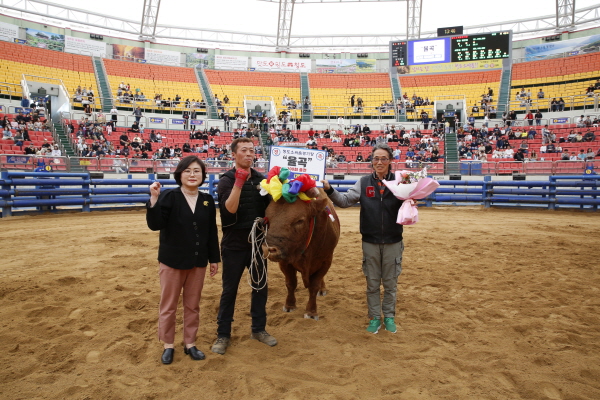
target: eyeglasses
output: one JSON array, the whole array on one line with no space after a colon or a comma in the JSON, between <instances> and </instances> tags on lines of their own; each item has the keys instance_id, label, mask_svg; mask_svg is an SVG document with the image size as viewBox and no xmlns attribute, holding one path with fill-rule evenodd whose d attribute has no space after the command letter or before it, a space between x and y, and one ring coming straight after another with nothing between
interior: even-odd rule
<instances>
[{"instance_id":1,"label":"eyeglasses","mask_svg":"<svg viewBox=\"0 0 600 400\"><path fill-rule=\"evenodd\" d=\"M390 159L388 158L384 158L386 157L382 158L376 157L377 158L373 158L373 162L376 163L383 162L381 163L386 163L390 161Z\"/></svg>"}]
</instances>

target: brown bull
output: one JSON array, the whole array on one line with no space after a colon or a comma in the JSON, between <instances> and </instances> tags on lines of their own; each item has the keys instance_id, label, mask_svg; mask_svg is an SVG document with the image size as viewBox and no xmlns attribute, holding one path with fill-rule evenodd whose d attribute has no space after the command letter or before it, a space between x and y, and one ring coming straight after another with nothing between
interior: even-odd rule
<instances>
[{"instance_id":1,"label":"brown bull","mask_svg":"<svg viewBox=\"0 0 600 400\"><path fill-rule=\"evenodd\" d=\"M319 188L319 197L309 203L299 200L289 204L282 198L275 202L271 202L266 211L266 218L268 222L268 230L263 250L270 261L278 261L285 278L288 293L283 311L290 312L296 309L295 290L297 286L297 276L296 272L300 272L304 286L309 289L309 298L304 317L318 320L316 299L317 295L326 295L324 277L331 265L334 251L340 237L340 224L331 202L323 190ZM335 221L331 221L330 214L334 217Z\"/></svg>"}]
</instances>

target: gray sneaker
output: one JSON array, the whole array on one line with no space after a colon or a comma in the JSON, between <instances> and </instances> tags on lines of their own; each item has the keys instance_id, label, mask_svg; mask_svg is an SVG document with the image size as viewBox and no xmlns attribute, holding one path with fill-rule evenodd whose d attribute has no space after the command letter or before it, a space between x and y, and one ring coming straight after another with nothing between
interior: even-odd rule
<instances>
[{"instance_id":1,"label":"gray sneaker","mask_svg":"<svg viewBox=\"0 0 600 400\"><path fill-rule=\"evenodd\" d=\"M230 338L226 337L218 337L213 345L211 349L212 352L217 353L222 355L225 354L227 348L230 344Z\"/></svg>"},{"instance_id":2,"label":"gray sneaker","mask_svg":"<svg viewBox=\"0 0 600 400\"><path fill-rule=\"evenodd\" d=\"M272 347L273 346L277 345L277 339L272 336L265 331L261 331L261 332L254 333L254 331L251 335L251 338L259 341Z\"/></svg>"}]
</instances>

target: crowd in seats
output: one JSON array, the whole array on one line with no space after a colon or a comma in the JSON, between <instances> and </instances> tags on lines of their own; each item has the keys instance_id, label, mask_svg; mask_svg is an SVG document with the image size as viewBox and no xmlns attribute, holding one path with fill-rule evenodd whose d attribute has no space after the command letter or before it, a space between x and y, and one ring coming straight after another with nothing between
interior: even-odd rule
<instances>
[{"instance_id":1,"label":"crowd in seats","mask_svg":"<svg viewBox=\"0 0 600 400\"><path fill-rule=\"evenodd\" d=\"M85 56L32 47L8 42L0 41L0 82L20 84L23 74L41 77L47 77L61 79L70 95L74 97L78 87L85 87L94 94L98 94L92 61L89 56ZM91 107L100 108L100 102L92 100ZM28 78L34 80L36 78Z\"/></svg>"},{"instance_id":2,"label":"crowd in seats","mask_svg":"<svg viewBox=\"0 0 600 400\"><path fill-rule=\"evenodd\" d=\"M202 108L203 101L201 92L193 69L189 68L136 63L106 59L103 60L113 96L117 98L116 105L120 107L132 107L138 105L145 109L156 109L171 107L180 109L193 108Z\"/></svg>"},{"instance_id":3,"label":"crowd in seats","mask_svg":"<svg viewBox=\"0 0 600 400\"><path fill-rule=\"evenodd\" d=\"M497 112L496 97L499 91L501 73L500 69L491 71L451 74L400 76L399 81L404 94L402 99L396 99L396 106L404 110L408 117L415 120L421 118L423 110L430 110L432 102L437 96L465 96L467 106L471 108L474 117L481 117L485 115L493 115Z\"/></svg>"},{"instance_id":4,"label":"crowd in seats","mask_svg":"<svg viewBox=\"0 0 600 400\"><path fill-rule=\"evenodd\" d=\"M600 92L600 52L562 58L534 61L514 64L512 69L511 100L517 102L519 106L525 107L528 103L531 108L552 111L562 111L567 107L576 107L583 106L586 97L590 98ZM571 96L576 96L572 101Z\"/></svg>"},{"instance_id":5,"label":"crowd in seats","mask_svg":"<svg viewBox=\"0 0 600 400\"><path fill-rule=\"evenodd\" d=\"M391 90L389 75L384 73L325 74L312 73L308 76L314 116L327 115L327 108L335 110L341 115L364 113L368 115L389 113L393 115L394 102Z\"/></svg>"},{"instance_id":6,"label":"crowd in seats","mask_svg":"<svg viewBox=\"0 0 600 400\"><path fill-rule=\"evenodd\" d=\"M222 99L222 105L228 114L233 115L237 109L243 114L244 106L244 96L268 97L272 97L276 103L276 108L282 106L289 109L291 104L302 104L300 84L300 75L295 73L257 72L209 70L204 70L212 91L216 98ZM227 97L227 101L223 100Z\"/></svg>"},{"instance_id":7,"label":"crowd in seats","mask_svg":"<svg viewBox=\"0 0 600 400\"><path fill-rule=\"evenodd\" d=\"M597 139L600 132L600 120L596 118L591 125L578 127L574 124L550 126L532 123L524 127L511 126L510 120L506 125L501 127L496 124L492 129L486 126L476 129L468 123L457 130L457 134L460 158L464 160L533 162L542 161L589 161L600 157L600 143Z\"/></svg>"},{"instance_id":8,"label":"crowd in seats","mask_svg":"<svg viewBox=\"0 0 600 400\"><path fill-rule=\"evenodd\" d=\"M4 114L0 113L0 127L2 131L2 136L0 140L0 154L20 154L44 156L61 156L61 150L53 142L53 138L48 126L48 121L36 111L29 114L20 113L18 114Z\"/></svg>"}]
</instances>

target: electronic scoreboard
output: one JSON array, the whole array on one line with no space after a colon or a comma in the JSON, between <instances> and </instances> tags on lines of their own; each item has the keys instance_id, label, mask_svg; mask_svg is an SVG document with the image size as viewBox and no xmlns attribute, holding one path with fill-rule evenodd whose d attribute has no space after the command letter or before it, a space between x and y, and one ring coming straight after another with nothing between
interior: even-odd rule
<instances>
[{"instance_id":1,"label":"electronic scoreboard","mask_svg":"<svg viewBox=\"0 0 600 400\"><path fill-rule=\"evenodd\" d=\"M406 51L407 47L407 41L397 41L395 42L391 42L390 46L391 52L390 58L393 66L397 67L402 66L406 66L407 55Z\"/></svg>"},{"instance_id":2,"label":"electronic scoreboard","mask_svg":"<svg viewBox=\"0 0 600 400\"><path fill-rule=\"evenodd\" d=\"M467 35L458 35L416 40L390 42L390 59L392 67L433 64L439 63L462 62L511 58L511 31L486 33Z\"/></svg>"}]
</instances>

